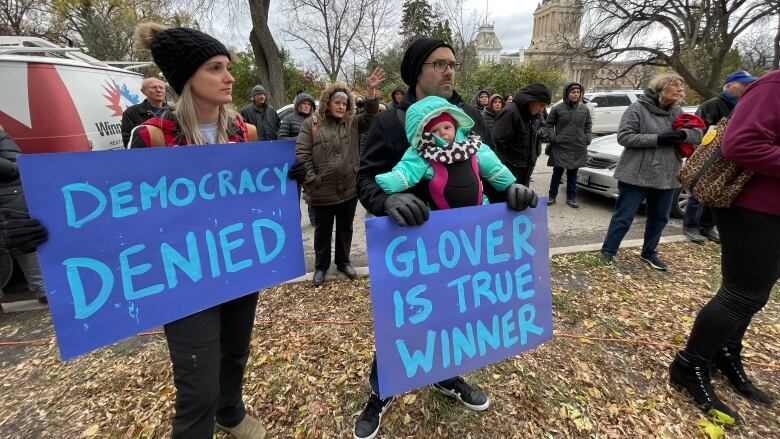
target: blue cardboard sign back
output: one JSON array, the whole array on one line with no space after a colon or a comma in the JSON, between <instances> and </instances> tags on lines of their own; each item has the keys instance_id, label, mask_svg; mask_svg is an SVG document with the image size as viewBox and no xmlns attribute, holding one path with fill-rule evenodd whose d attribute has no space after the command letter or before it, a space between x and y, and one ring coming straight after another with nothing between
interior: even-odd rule
<instances>
[{"instance_id":1,"label":"blue cardboard sign back","mask_svg":"<svg viewBox=\"0 0 780 439\"><path fill-rule=\"evenodd\" d=\"M430 219L420 227L399 227L388 217L366 219L366 227L380 397L396 395L471 371L502 360L532 348L551 338L553 332L546 206L544 200L540 200L539 207L519 213L508 209L504 203L431 212Z\"/></svg>"},{"instance_id":2,"label":"blue cardboard sign back","mask_svg":"<svg viewBox=\"0 0 780 439\"><path fill-rule=\"evenodd\" d=\"M38 248L61 357L67 359L224 302L294 278L305 273L296 185L286 174L294 159L294 142L287 141L77 153L22 155L19 159L25 193L31 216L40 220L49 232L49 240Z\"/></svg>"}]
</instances>

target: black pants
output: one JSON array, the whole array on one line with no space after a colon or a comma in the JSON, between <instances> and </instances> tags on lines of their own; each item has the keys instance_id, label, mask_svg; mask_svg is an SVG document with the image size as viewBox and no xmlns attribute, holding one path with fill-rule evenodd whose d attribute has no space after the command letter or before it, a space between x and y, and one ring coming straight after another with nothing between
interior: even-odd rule
<instances>
[{"instance_id":1,"label":"black pants","mask_svg":"<svg viewBox=\"0 0 780 439\"><path fill-rule=\"evenodd\" d=\"M353 224L357 203L357 197L338 204L322 206L315 205L311 206L314 211L315 223L314 241L315 261L315 269L325 271L330 267L331 259L331 240L333 232L334 218L336 225L335 248L335 262L337 267L343 267L350 264L349 257L353 233Z\"/></svg>"},{"instance_id":2,"label":"black pants","mask_svg":"<svg viewBox=\"0 0 780 439\"><path fill-rule=\"evenodd\" d=\"M721 236L722 254L721 258L722 284L718 292L700 311L694 323L686 348L686 352L697 355L706 360L712 360L718 350L725 345L739 345L754 314L764 307L768 300L772 289L780 276L780 216L772 215L738 207L732 207L725 209L713 208L715 221Z\"/></svg>"},{"instance_id":3,"label":"black pants","mask_svg":"<svg viewBox=\"0 0 780 439\"><path fill-rule=\"evenodd\" d=\"M173 366L174 382L177 390L172 435L173 439L212 439L215 417L217 422L226 427L234 427L245 417L245 409L242 400L242 380L249 353L249 346L254 320L258 294L254 293L205 310L165 325L164 327Z\"/></svg>"}]
</instances>

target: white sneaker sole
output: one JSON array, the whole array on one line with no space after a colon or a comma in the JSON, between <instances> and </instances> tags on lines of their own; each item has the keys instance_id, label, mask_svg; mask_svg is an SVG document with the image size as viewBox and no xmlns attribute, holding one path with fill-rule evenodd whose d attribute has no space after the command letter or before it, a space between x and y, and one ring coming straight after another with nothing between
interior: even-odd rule
<instances>
[{"instance_id":1,"label":"white sneaker sole","mask_svg":"<svg viewBox=\"0 0 780 439\"><path fill-rule=\"evenodd\" d=\"M654 269L658 270L659 271L668 271L668 269L669 268L656 265L652 262L649 260L645 258L640 256L640 259L647 263L648 264Z\"/></svg>"},{"instance_id":2,"label":"white sneaker sole","mask_svg":"<svg viewBox=\"0 0 780 439\"><path fill-rule=\"evenodd\" d=\"M357 436L353 429L353 439L374 439L377 435L381 427L382 419L384 414L393 403L396 399L393 399L385 405L379 415L379 421L377 427L369 436L361 437Z\"/></svg>"},{"instance_id":3,"label":"white sneaker sole","mask_svg":"<svg viewBox=\"0 0 780 439\"><path fill-rule=\"evenodd\" d=\"M469 404L462 399L459 393L449 390L441 388L435 385L431 385L432 388L447 396L458 400L465 406L471 410L476 411L482 411L487 410L490 404L490 399L488 398L484 404L478 405Z\"/></svg>"}]
</instances>

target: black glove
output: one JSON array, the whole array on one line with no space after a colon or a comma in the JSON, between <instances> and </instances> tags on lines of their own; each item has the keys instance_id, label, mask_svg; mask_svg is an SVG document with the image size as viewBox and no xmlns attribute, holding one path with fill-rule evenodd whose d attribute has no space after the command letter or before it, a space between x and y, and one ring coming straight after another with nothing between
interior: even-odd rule
<instances>
[{"instance_id":1,"label":"black glove","mask_svg":"<svg viewBox=\"0 0 780 439\"><path fill-rule=\"evenodd\" d=\"M17 249L23 253L29 253L35 250L36 246L47 239L47 232L36 219L31 219L27 213L10 209L4 208L0 210L0 250L10 250Z\"/></svg>"},{"instance_id":2,"label":"black glove","mask_svg":"<svg viewBox=\"0 0 780 439\"><path fill-rule=\"evenodd\" d=\"M300 185L304 180L306 175L306 171L305 166L303 162L298 162L296 161L293 165L288 172L288 178L292 179L297 180Z\"/></svg>"},{"instance_id":3,"label":"black glove","mask_svg":"<svg viewBox=\"0 0 780 439\"><path fill-rule=\"evenodd\" d=\"M537 206L538 198L534 192L524 185L513 183L506 189L506 196L508 207L516 211L522 211L529 207L534 208Z\"/></svg>"},{"instance_id":4,"label":"black glove","mask_svg":"<svg viewBox=\"0 0 780 439\"><path fill-rule=\"evenodd\" d=\"M384 208L386 213L390 216L401 226L409 226L420 225L429 219L429 210L423 201L416 196L412 194L399 193L390 195L384 202Z\"/></svg>"},{"instance_id":5,"label":"black glove","mask_svg":"<svg viewBox=\"0 0 780 439\"><path fill-rule=\"evenodd\" d=\"M657 136L657 146L675 146L681 143L685 140L687 136L684 131L671 131L673 132L662 133Z\"/></svg>"}]
</instances>

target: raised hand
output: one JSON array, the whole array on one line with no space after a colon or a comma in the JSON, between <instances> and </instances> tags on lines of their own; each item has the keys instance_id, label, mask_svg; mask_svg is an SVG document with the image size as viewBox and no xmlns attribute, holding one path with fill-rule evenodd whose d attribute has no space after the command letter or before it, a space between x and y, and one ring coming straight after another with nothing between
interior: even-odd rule
<instances>
[{"instance_id":1,"label":"raised hand","mask_svg":"<svg viewBox=\"0 0 780 439\"><path fill-rule=\"evenodd\" d=\"M373 71L366 79L367 89L369 96L373 97L377 94L376 92L379 85L383 82L385 78L383 69L377 67Z\"/></svg>"}]
</instances>

